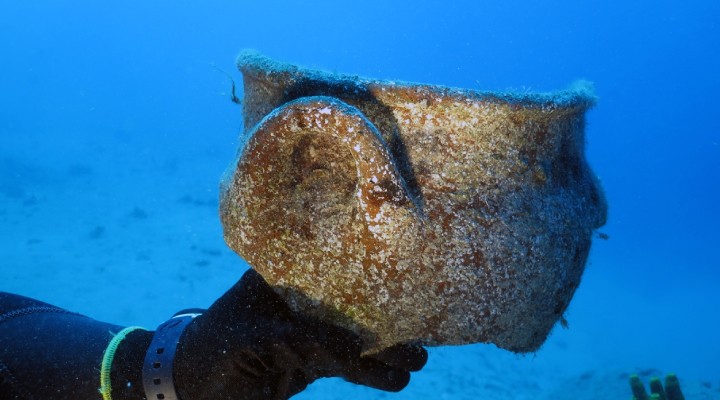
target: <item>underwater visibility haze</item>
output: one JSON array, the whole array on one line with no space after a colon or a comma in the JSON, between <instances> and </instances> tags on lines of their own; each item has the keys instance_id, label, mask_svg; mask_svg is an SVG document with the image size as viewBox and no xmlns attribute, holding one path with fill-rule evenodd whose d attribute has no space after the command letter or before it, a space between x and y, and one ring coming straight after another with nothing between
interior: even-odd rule
<instances>
[{"instance_id":1,"label":"underwater visibility haze","mask_svg":"<svg viewBox=\"0 0 720 400\"><path fill-rule=\"evenodd\" d=\"M220 179L235 158L244 128L241 107L232 96L243 97L242 77L234 62L243 49L253 49L273 59L327 72L484 91L511 91L526 94L563 90L579 80L592 82L597 100L586 116L584 151L608 203L607 223L595 233L584 274L566 312L541 348L520 356L489 344L431 347L428 365L400 393L386 393L329 378L314 383L297 399L378 398L409 399L630 399L629 376L637 373L643 380L673 372L679 379L687 398L720 399L720 232L720 98L720 2L710 0L670 1L414 1L308 1L108 2L43 1L1 3L0 20L0 290L26 295L108 322L153 328L182 308L207 307L237 281L249 265L226 246L218 210Z\"/></svg>"}]
</instances>

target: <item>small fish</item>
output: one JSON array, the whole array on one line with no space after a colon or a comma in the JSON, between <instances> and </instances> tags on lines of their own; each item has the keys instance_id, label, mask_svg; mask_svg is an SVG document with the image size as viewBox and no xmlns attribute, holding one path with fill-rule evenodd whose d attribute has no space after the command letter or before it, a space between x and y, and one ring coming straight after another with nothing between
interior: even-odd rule
<instances>
[{"instance_id":1,"label":"small fish","mask_svg":"<svg viewBox=\"0 0 720 400\"><path fill-rule=\"evenodd\" d=\"M564 315L560 317L559 322L562 328L567 329L569 329L569 324L567 320Z\"/></svg>"},{"instance_id":2,"label":"small fish","mask_svg":"<svg viewBox=\"0 0 720 400\"><path fill-rule=\"evenodd\" d=\"M236 95L236 85L232 76L223 70L219 68L215 65L211 64L213 68L222 73L231 81L231 101L236 104L240 105L242 102L240 98Z\"/></svg>"}]
</instances>

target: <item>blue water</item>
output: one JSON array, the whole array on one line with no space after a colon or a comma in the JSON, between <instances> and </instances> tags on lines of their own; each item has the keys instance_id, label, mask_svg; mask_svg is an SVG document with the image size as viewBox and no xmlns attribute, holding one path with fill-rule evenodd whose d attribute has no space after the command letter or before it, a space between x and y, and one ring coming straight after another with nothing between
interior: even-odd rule
<instances>
[{"instance_id":1,"label":"blue water","mask_svg":"<svg viewBox=\"0 0 720 400\"><path fill-rule=\"evenodd\" d=\"M590 366L613 365L632 373L632 368L652 368L720 386L720 100L720 2L710 0L666 1L384 1L348 2L328 1L104 2L4 1L0 10L0 290L16 291L117 323L154 325L184 306L205 306L226 290L247 266L224 246L215 207L218 179L233 157L242 127L239 108L229 100L230 82L222 70L241 82L233 61L240 49L253 48L276 59L337 72L485 90L543 91L561 89L580 77L594 82L600 102L588 115L587 156L604 187L610 207L608 224L600 230L611 238L595 242L586 273L568 313L570 330L558 329L535 358L537 370L547 373L554 361L579 374ZM466 376L483 376L496 356L502 364L531 362L470 345L461 349L432 349L431 363L418 379L454 399L477 392ZM396 398L420 398L421 390L411 387ZM454 371L437 383L434 375ZM471 357L491 357L485 365Z\"/></svg>"}]
</instances>

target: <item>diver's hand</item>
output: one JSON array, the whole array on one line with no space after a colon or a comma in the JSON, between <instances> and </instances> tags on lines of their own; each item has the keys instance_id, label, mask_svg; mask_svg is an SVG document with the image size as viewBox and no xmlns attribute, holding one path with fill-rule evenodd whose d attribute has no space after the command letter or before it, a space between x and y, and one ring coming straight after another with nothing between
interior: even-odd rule
<instances>
[{"instance_id":1,"label":"diver's hand","mask_svg":"<svg viewBox=\"0 0 720 400\"><path fill-rule=\"evenodd\" d=\"M410 372L420 370L427 360L427 353L422 347L399 345L370 357L361 357L361 343L358 337L346 330L304 317L293 312L286 304L255 271L249 270L237 284L212 305L206 313L196 318L186 329L180 339L174 364L175 385L180 399L286 399L304 390L308 384L321 377L341 377L350 382L388 391L399 391L409 383Z\"/></svg>"}]
</instances>

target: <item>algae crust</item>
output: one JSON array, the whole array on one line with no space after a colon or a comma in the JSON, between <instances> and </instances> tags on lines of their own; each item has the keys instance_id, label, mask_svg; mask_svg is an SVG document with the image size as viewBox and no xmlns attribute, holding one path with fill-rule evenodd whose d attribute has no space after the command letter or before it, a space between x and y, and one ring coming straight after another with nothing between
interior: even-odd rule
<instances>
[{"instance_id":1,"label":"algae crust","mask_svg":"<svg viewBox=\"0 0 720 400\"><path fill-rule=\"evenodd\" d=\"M237 63L244 76L243 112L245 132L240 151L222 184L220 212L226 242L286 298L292 307L352 329L364 338L367 351L376 351L399 342L437 345L485 342L519 353L536 350L562 315L581 279L594 231L605 223L607 208L602 190L584 158L584 114L596 101L588 85L548 94L522 94L483 92L417 84L386 82L320 72L278 63L251 52L242 54Z\"/></svg>"}]
</instances>

